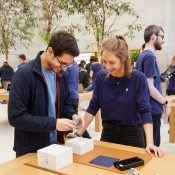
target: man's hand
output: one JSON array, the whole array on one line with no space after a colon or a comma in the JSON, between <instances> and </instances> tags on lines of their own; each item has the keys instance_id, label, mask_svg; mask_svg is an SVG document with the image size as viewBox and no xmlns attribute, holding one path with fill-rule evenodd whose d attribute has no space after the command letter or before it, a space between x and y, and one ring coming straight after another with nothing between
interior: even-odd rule
<instances>
[{"instance_id":1,"label":"man's hand","mask_svg":"<svg viewBox=\"0 0 175 175\"><path fill-rule=\"evenodd\" d=\"M66 136L66 138L73 138L77 137L77 134L76 136L74 132L70 133L69 132Z\"/></svg>"},{"instance_id":2,"label":"man's hand","mask_svg":"<svg viewBox=\"0 0 175 175\"><path fill-rule=\"evenodd\" d=\"M169 102L165 105L164 106L164 113L165 117L169 117L169 116L171 112L171 103L175 103L175 97L172 98L167 100Z\"/></svg>"},{"instance_id":3,"label":"man's hand","mask_svg":"<svg viewBox=\"0 0 175 175\"><path fill-rule=\"evenodd\" d=\"M75 127L76 129L76 123L77 125L76 121L71 120L64 118L60 119L57 119L56 130L61 131L69 131L74 129Z\"/></svg>"},{"instance_id":4,"label":"man's hand","mask_svg":"<svg viewBox=\"0 0 175 175\"><path fill-rule=\"evenodd\" d=\"M171 107L169 103L169 101L167 105L164 105L164 115L165 117L169 117L169 116L171 112Z\"/></svg>"},{"instance_id":5,"label":"man's hand","mask_svg":"<svg viewBox=\"0 0 175 175\"><path fill-rule=\"evenodd\" d=\"M76 114L75 113L72 117L73 121L77 122L76 123L76 129L83 128L84 126L84 122L85 124L84 119L84 117L82 117Z\"/></svg>"}]
</instances>

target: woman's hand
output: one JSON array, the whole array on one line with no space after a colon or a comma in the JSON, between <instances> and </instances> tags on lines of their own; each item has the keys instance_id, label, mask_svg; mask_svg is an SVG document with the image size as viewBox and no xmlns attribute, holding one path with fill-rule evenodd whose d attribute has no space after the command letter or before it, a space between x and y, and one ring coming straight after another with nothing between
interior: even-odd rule
<instances>
[{"instance_id":1,"label":"woman's hand","mask_svg":"<svg viewBox=\"0 0 175 175\"><path fill-rule=\"evenodd\" d=\"M152 154L150 153L153 152L156 158L157 157L163 157L165 155L164 151L163 151L158 147L156 146L152 143L148 143L146 147L146 150L148 154Z\"/></svg>"},{"instance_id":2,"label":"woman's hand","mask_svg":"<svg viewBox=\"0 0 175 175\"><path fill-rule=\"evenodd\" d=\"M84 122L85 124L84 119L84 117L80 116L76 114L75 113L72 117L72 120L76 122L76 129L83 128L84 126Z\"/></svg>"}]
</instances>

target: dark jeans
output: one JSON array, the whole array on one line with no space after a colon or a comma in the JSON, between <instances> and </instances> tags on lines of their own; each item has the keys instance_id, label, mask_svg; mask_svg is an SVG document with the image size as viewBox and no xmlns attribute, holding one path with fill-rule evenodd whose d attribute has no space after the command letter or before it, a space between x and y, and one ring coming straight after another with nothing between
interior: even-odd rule
<instances>
[{"instance_id":1,"label":"dark jeans","mask_svg":"<svg viewBox=\"0 0 175 175\"><path fill-rule=\"evenodd\" d=\"M159 147L160 145L160 133L161 119L161 115L163 114L158 114L154 115L156 114L152 114L153 126L153 134L154 144Z\"/></svg>"},{"instance_id":2,"label":"dark jeans","mask_svg":"<svg viewBox=\"0 0 175 175\"><path fill-rule=\"evenodd\" d=\"M100 140L103 141L114 143L121 144L125 145L138 147L145 148L145 142L144 133L143 129L141 125L133 126L125 126L121 125L118 123L114 121L110 121L112 122L103 122L103 128L101 138Z\"/></svg>"},{"instance_id":3,"label":"dark jeans","mask_svg":"<svg viewBox=\"0 0 175 175\"><path fill-rule=\"evenodd\" d=\"M16 153L16 158L17 158L29 153L36 153L38 151L32 151L24 154L20 154Z\"/></svg>"}]
</instances>

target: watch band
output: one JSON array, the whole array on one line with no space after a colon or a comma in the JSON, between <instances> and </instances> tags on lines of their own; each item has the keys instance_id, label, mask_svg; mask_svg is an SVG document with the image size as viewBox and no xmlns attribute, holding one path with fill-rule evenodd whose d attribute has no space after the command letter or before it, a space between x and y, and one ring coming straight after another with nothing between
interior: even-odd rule
<instances>
[{"instance_id":1,"label":"watch band","mask_svg":"<svg viewBox=\"0 0 175 175\"><path fill-rule=\"evenodd\" d=\"M167 105L168 103L167 99L163 105Z\"/></svg>"}]
</instances>

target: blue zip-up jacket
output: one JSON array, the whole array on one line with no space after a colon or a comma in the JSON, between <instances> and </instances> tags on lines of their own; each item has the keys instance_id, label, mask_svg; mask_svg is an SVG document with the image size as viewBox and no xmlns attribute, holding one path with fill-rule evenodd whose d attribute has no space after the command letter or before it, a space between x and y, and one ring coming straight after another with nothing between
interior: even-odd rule
<instances>
[{"instance_id":1,"label":"blue zip-up jacket","mask_svg":"<svg viewBox=\"0 0 175 175\"><path fill-rule=\"evenodd\" d=\"M49 145L50 141L49 132L55 130L56 130L56 118L48 116L48 95L47 86L42 72L41 65L40 55L43 52L40 52L35 59L24 65L19 68L15 73L11 84L11 88L10 92L8 110L8 117L10 125L15 126L14 146L14 150L18 155L22 155L27 153L32 152ZM65 118L70 118L71 120L73 114L75 113L74 110L69 102L69 94L66 77L63 72L60 83L61 85L60 91L61 97L61 116Z\"/></svg>"}]
</instances>

